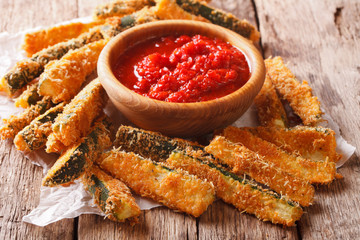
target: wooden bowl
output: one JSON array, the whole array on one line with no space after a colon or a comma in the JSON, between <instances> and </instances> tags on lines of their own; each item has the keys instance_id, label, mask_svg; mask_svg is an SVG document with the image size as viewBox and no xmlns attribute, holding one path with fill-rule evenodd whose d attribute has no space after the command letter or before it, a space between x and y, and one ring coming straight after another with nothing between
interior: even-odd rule
<instances>
[{"instance_id":1,"label":"wooden bowl","mask_svg":"<svg viewBox=\"0 0 360 240\"><path fill-rule=\"evenodd\" d=\"M231 31L219 26L202 22L182 20L166 20L143 24L129 29L118 35L110 41L100 54L98 62L98 75L103 86L108 94L110 99L114 104L123 114L127 118L137 126L148 130L157 131L170 136L186 137L197 136L209 133L216 129L224 127L236 121L249 107L260 90L263 84L265 76L265 68L262 56L250 41ZM221 98L209 101L192 103L173 103L156 100L137 94L120 83L113 74L112 69L121 54L128 48L148 38L172 35L171 34L177 35L182 34L192 35L199 34L211 37L216 37L228 42L239 49L246 55L251 72L251 77L245 85L236 91L228 95Z\"/></svg>"}]
</instances>

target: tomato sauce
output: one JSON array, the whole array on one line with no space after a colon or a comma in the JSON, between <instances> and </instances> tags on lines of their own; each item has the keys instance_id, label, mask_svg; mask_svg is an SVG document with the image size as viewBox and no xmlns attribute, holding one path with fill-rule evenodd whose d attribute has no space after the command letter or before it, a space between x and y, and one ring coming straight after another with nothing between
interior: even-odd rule
<instances>
[{"instance_id":1,"label":"tomato sauce","mask_svg":"<svg viewBox=\"0 0 360 240\"><path fill-rule=\"evenodd\" d=\"M222 97L235 91L244 85L250 77L250 71L248 63L245 56L241 51L229 44L219 39L212 39L205 36L198 35L192 36L183 35L178 37L172 36L150 39L140 43L126 50L113 68L114 75L125 86L139 94L155 99L170 102L195 102L206 101Z\"/></svg>"}]
</instances>

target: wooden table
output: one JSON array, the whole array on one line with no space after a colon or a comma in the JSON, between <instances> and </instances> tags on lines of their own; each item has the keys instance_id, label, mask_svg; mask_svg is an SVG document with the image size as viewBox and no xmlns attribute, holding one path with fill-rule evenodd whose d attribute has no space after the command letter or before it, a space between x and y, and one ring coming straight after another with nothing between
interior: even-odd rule
<instances>
[{"instance_id":1,"label":"wooden table","mask_svg":"<svg viewBox=\"0 0 360 240\"><path fill-rule=\"evenodd\" d=\"M315 205L305 208L305 213L296 227L287 228L260 221L248 214L242 214L233 207L218 200L198 219L162 207L143 212L139 224L132 228L127 224L117 224L94 215L84 215L74 219L66 219L41 228L22 222L22 218L38 205L39 191L42 174L42 169L32 164L17 151L12 144L0 141L0 239L117 239L121 238L138 239L272 239L354 239L360 237L360 162L358 157L360 146L360 32L360 2L351 0L336 1L332 0L317 1L309 0L298 1L294 0L283 1L279 0L226 0L214 1L212 5L228 11L241 18L247 19L259 28L262 36L260 44L265 57L279 55L289 62L289 66L300 79L307 79L312 87L314 94L322 100L322 106L337 122L344 138L357 147L356 154L338 171L344 176L344 180L337 180L329 186L317 186ZM57 1L29 0L16 0L8 1L2 0L0 4L0 31L7 31L13 33L40 25L46 26L74 18L92 15L93 7L102 2L98 0L67 0Z\"/></svg>"}]
</instances>

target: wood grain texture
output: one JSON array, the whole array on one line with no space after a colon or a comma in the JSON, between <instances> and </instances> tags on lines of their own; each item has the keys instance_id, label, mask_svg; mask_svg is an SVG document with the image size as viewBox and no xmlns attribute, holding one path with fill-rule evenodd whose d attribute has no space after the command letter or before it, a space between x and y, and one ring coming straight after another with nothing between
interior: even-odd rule
<instances>
[{"instance_id":1,"label":"wood grain texture","mask_svg":"<svg viewBox=\"0 0 360 240\"><path fill-rule=\"evenodd\" d=\"M360 126L359 121L360 116L359 99L360 86L358 82L360 71L360 57L358 53L360 49L360 44L358 40L360 36L360 3L355 1L273 1L255 0L257 7L265 56L282 56L285 61L289 62L288 66L299 78L308 80L313 89L314 94L319 97L323 107L339 125L344 138L357 147L356 154L359 155L360 141L359 131ZM307 213L298 224L300 233L303 239L352 239L360 236L360 210L355 206L360 200L360 164L358 156L353 156L339 171L344 176L344 180L338 180L328 186L319 186L316 192L315 204L311 207L304 209Z\"/></svg>"},{"instance_id":2,"label":"wood grain texture","mask_svg":"<svg viewBox=\"0 0 360 240\"><path fill-rule=\"evenodd\" d=\"M168 239L345 239L356 239L360 234L360 214L358 206L360 193L360 161L355 155L338 171L345 176L343 180L338 180L328 186L319 186L316 191L316 203L309 207L296 228L284 228L257 220L254 216L243 214L221 201L216 201L200 218L196 219L163 207L142 212L139 226L131 227L126 223L114 223L101 217L92 215L81 215L78 221L73 219L63 220L42 228L21 222L22 217L36 207L39 200L39 191L42 174L41 168L34 166L19 153L10 142L0 141L0 223L0 239ZM251 23L256 24L256 16L258 17L265 56L281 55L299 79L307 79L314 90L315 95L319 96L323 107L337 122L345 139L357 147L356 155L359 155L360 141L359 129L360 125L360 86L358 82L360 71L359 41L360 33L360 9L359 2L350 0L303 1L257 0L226 0L212 1L211 5L233 13L236 17L249 19ZM0 31L16 32L40 25L47 26L69 19L92 15L93 8L99 3L111 1L91 0L35 1L25 0L0 1Z\"/></svg>"}]
</instances>

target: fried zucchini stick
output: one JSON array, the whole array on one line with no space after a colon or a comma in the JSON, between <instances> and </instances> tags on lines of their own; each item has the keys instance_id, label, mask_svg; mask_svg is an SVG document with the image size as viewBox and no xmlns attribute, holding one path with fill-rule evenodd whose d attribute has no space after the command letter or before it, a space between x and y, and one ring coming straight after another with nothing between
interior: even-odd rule
<instances>
[{"instance_id":1,"label":"fried zucchini stick","mask_svg":"<svg viewBox=\"0 0 360 240\"><path fill-rule=\"evenodd\" d=\"M154 161L164 161L168 158L172 151L176 149L181 150L185 150L188 146L195 150L201 150L204 148L202 146L196 143L188 141L182 139L172 138L167 137L159 133L155 132L147 131L140 129L122 125L118 129L114 143L115 147L121 147L122 150L129 152L134 152L140 155L145 158L148 158Z\"/></svg>"},{"instance_id":2,"label":"fried zucchini stick","mask_svg":"<svg viewBox=\"0 0 360 240\"><path fill-rule=\"evenodd\" d=\"M205 3L200 1L194 0L174 0L181 8L190 13L197 16L200 16L208 20L212 23L227 28L236 32L244 37L249 39L254 42L258 42L260 38L260 34L253 25L252 25L246 20L242 20L238 19L230 13L226 13L218 9L210 7Z\"/></svg>"},{"instance_id":3,"label":"fried zucchini stick","mask_svg":"<svg viewBox=\"0 0 360 240\"><path fill-rule=\"evenodd\" d=\"M270 77L274 85L278 91L282 98L287 100L294 111L302 120L304 125L308 125L313 126L322 121L322 112L320 108L320 103L316 96L312 96L312 90L307 81L303 81L302 83L299 83L295 76L285 65L281 57L277 57L273 58L265 59L266 70L267 68L267 73Z\"/></svg>"},{"instance_id":4,"label":"fried zucchini stick","mask_svg":"<svg viewBox=\"0 0 360 240\"><path fill-rule=\"evenodd\" d=\"M194 176L180 170L173 170L164 165L141 157L133 153L127 153L116 149L104 154L104 158L99 159L98 163L100 167L108 172L113 176L121 180L135 192L143 197L147 197L159 202L172 209L178 210L189 214L195 217L199 217L215 199L215 190L213 184L209 182L201 180Z\"/></svg>"},{"instance_id":5,"label":"fried zucchini stick","mask_svg":"<svg viewBox=\"0 0 360 240\"><path fill-rule=\"evenodd\" d=\"M91 74L96 68L99 55L101 51L108 41L103 39L104 40L95 41L75 50L71 50L67 53L59 60L53 61L46 65L44 71L40 77L38 91L42 96L49 96L54 103L71 100L79 91L87 76Z\"/></svg>"},{"instance_id":6,"label":"fried zucchini stick","mask_svg":"<svg viewBox=\"0 0 360 240\"><path fill-rule=\"evenodd\" d=\"M37 117L42 114L54 105L52 103L50 98L43 98L43 99L39 101L34 105L28 108L18 116L12 116L8 119L3 120L5 125L3 125L0 129L0 135L2 139L14 138L16 134L29 124Z\"/></svg>"},{"instance_id":7,"label":"fried zucchini stick","mask_svg":"<svg viewBox=\"0 0 360 240\"><path fill-rule=\"evenodd\" d=\"M67 41L67 40L78 37L81 34L91 30L89 29L98 25L103 24L103 21L94 21L96 22L84 23L78 22L61 25L25 34L24 41L22 47L27 53L28 57L29 57L43 49L61 42Z\"/></svg>"},{"instance_id":8,"label":"fried zucchini stick","mask_svg":"<svg viewBox=\"0 0 360 240\"><path fill-rule=\"evenodd\" d=\"M287 118L285 110L278 96L270 78L268 74L266 74L265 82L261 90L254 100L254 103L257 109L258 118L262 126L276 127L285 128L287 125Z\"/></svg>"},{"instance_id":9,"label":"fried zucchini stick","mask_svg":"<svg viewBox=\"0 0 360 240\"><path fill-rule=\"evenodd\" d=\"M46 152L60 152L62 147L62 146L57 143L60 142L65 146L69 146L78 141L81 137L85 136L90 128L93 121L100 113L106 101L107 96L99 80L95 79L79 92L79 94L68 104L64 108L63 112L55 120L52 126L52 132L49 136L46 146Z\"/></svg>"},{"instance_id":10,"label":"fried zucchini stick","mask_svg":"<svg viewBox=\"0 0 360 240\"><path fill-rule=\"evenodd\" d=\"M45 186L51 187L63 184L69 183L81 177L84 172L92 166L94 162L101 154L103 150L111 146L110 131L109 129L110 125L109 121L107 119L101 118L94 126L88 135L80 140L80 141L69 148L62 154L48 172L46 176L42 179L42 185Z\"/></svg>"},{"instance_id":11,"label":"fried zucchini stick","mask_svg":"<svg viewBox=\"0 0 360 240\"><path fill-rule=\"evenodd\" d=\"M280 194L285 195L290 199L299 203L303 206L309 206L313 201L314 193L315 191L313 186L306 181L297 178L275 167L273 163L265 161L261 156L241 145L232 143L228 141L223 137L217 135L205 149L209 153L216 157L221 163L226 164L232 168L232 172L239 175L247 174L258 182L266 185Z\"/></svg>"},{"instance_id":12,"label":"fried zucchini stick","mask_svg":"<svg viewBox=\"0 0 360 240\"><path fill-rule=\"evenodd\" d=\"M156 0L156 6L154 7L156 15L161 19L165 20L168 19L179 19L194 20L208 22L210 21L200 16L197 16L186 11L177 4L175 0Z\"/></svg>"},{"instance_id":13,"label":"fried zucchini stick","mask_svg":"<svg viewBox=\"0 0 360 240\"><path fill-rule=\"evenodd\" d=\"M19 97L15 99L15 106L18 107L27 108L32 105L36 104L42 97L38 94L38 82L37 82L27 86L27 88Z\"/></svg>"},{"instance_id":14,"label":"fried zucchini stick","mask_svg":"<svg viewBox=\"0 0 360 240\"><path fill-rule=\"evenodd\" d=\"M20 61L3 77L1 81L4 88L8 95L12 96L19 91L30 82L37 77L42 73L45 65L52 60L59 59L64 55L71 49L76 49L81 47L88 43L99 40L103 38L99 27L95 27L88 32L83 34L76 38L63 42L57 44L49 47L33 55L31 59L27 59Z\"/></svg>"},{"instance_id":15,"label":"fried zucchini stick","mask_svg":"<svg viewBox=\"0 0 360 240\"><path fill-rule=\"evenodd\" d=\"M118 17L122 17L130 14L141 9L146 6L150 6L154 5L154 1L150 0L120 0L97 6L94 13L94 18L97 19L103 19L116 16Z\"/></svg>"},{"instance_id":16,"label":"fried zucchini stick","mask_svg":"<svg viewBox=\"0 0 360 240\"><path fill-rule=\"evenodd\" d=\"M276 145L289 153L293 153L299 156L310 159L314 161L324 161L337 162L342 156L336 152L336 145L335 132L329 128L319 127L296 126L296 127L288 129L268 128L264 127L242 128L261 138Z\"/></svg>"},{"instance_id":17,"label":"fried zucchini stick","mask_svg":"<svg viewBox=\"0 0 360 240\"><path fill-rule=\"evenodd\" d=\"M56 106L51 108L41 115L36 118L27 126L23 129L16 135L14 139L14 143L18 150L23 151L31 151L39 149L45 146L48 137L51 132L51 126L58 114L63 111L64 103L61 103Z\"/></svg>"},{"instance_id":18,"label":"fried zucchini stick","mask_svg":"<svg viewBox=\"0 0 360 240\"><path fill-rule=\"evenodd\" d=\"M94 164L83 176L82 181L86 190L91 194L95 202L108 219L113 221L124 222L127 218L131 224L138 222L138 216L140 215L141 211L130 191L128 187L122 182L117 179L113 178L107 174Z\"/></svg>"},{"instance_id":19,"label":"fried zucchini stick","mask_svg":"<svg viewBox=\"0 0 360 240\"><path fill-rule=\"evenodd\" d=\"M173 167L182 169L197 176L201 179L207 180L213 183L216 190L216 195L224 201L233 205L240 211L244 211L248 213L253 214L261 220L282 224L286 226L293 226L295 221L299 220L303 212L301 208L297 204L288 201L271 191L264 190L259 186L248 180L230 173L210 162L203 161L203 159L196 158L181 152L173 152L167 160L166 162Z\"/></svg>"},{"instance_id":20,"label":"fried zucchini stick","mask_svg":"<svg viewBox=\"0 0 360 240\"><path fill-rule=\"evenodd\" d=\"M264 160L272 163L278 168L301 179L303 179L312 183L330 183L334 179L336 172L335 162L328 162L312 161L308 159L289 154L279 148L275 145L260 138L245 130L230 126L223 130L221 134L223 136L228 140L235 143L240 143L249 149L263 156Z\"/></svg>"}]
</instances>

